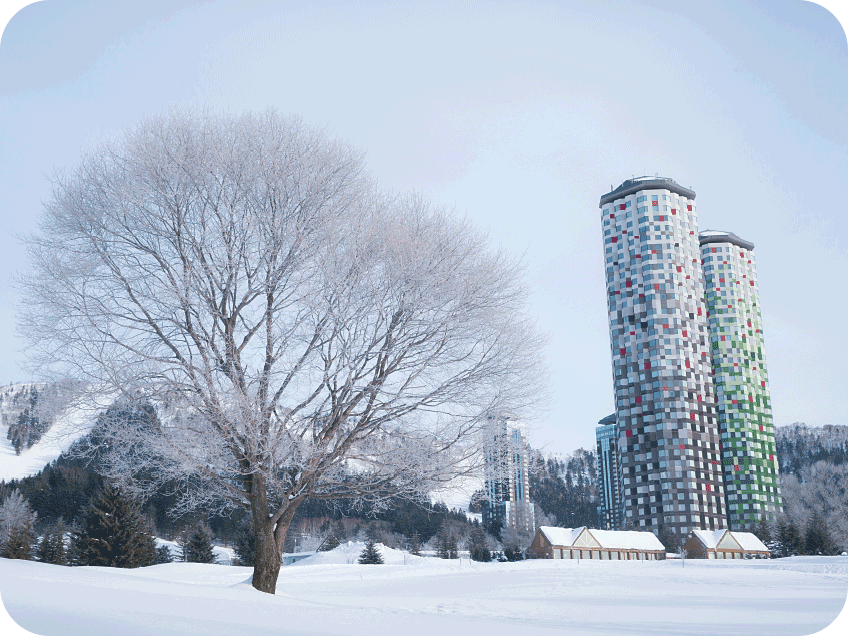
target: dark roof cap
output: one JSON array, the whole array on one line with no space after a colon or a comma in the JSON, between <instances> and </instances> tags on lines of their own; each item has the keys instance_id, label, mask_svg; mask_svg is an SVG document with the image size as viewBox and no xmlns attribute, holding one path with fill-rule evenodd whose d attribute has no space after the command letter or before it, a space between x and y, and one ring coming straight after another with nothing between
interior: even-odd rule
<instances>
[{"instance_id":1,"label":"dark roof cap","mask_svg":"<svg viewBox=\"0 0 848 636\"><path fill-rule=\"evenodd\" d=\"M695 192L678 184L672 179L663 177L649 176L634 177L634 178L625 181L617 188L606 194L601 197L599 207L601 207L605 204L642 190L663 189L670 191L693 200L696 196Z\"/></svg>"},{"instance_id":2,"label":"dark roof cap","mask_svg":"<svg viewBox=\"0 0 848 636\"><path fill-rule=\"evenodd\" d=\"M616 416L614 412L613 414L609 415L598 421L598 425L602 426L616 423Z\"/></svg>"},{"instance_id":3,"label":"dark roof cap","mask_svg":"<svg viewBox=\"0 0 848 636\"><path fill-rule=\"evenodd\" d=\"M704 230L699 233L699 244L704 245L710 243L729 243L747 250L754 250L754 244L739 237L732 232L728 232L708 230Z\"/></svg>"}]
</instances>

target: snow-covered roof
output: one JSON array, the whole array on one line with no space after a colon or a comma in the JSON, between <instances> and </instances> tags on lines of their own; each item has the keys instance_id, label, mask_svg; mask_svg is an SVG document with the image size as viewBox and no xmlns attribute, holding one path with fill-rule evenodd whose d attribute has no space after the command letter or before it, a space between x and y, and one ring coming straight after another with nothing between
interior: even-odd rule
<instances>
[{"instance_id":1,"label":"snow-covered roof","mask_svg":"<svg viewBox=\"0 0 848 636\"><path fill-rule=\"evenodd\" d=\"M691 532L697 536L706 548L711 549L715 549L727 532L739 545L743 550L750 551L768 551L768 549L754 534L747 532L734 532L724 529L712 531L695 529Z\"/></svg>"},{"instance_id":2,"label":"snow-covered roof","mask_svg":"<svg viewBox=\"0 0 848 636\"><path fill-rule=\"evenodd\" d=\"M712 531L696 529L691 532L701 541L701 542L707 549L715 549L717 545L727 531L726 529Z\"/></svg>"},{"instance_id":3,"label":"snow-covered roof","mask_svg":"<svg viewBox=\"0 0 848 636\"><path fill-rule=\"evenodd\" d=\"M757 536L749 532L731 532L732 535L743 549L747 551L768 551L768 549Z\"/></svg>"},{"instance_id":4,"label":"snow-covered roof","mask_svg":"<svg viewBox=\"0 0 848 636\"><path fill-rule=\"evenodd\" d=\"M641 531L621 531L599 530L591 529L591 533L603 548L618 549L652 550L665 551L665 547L653 533Z\"/></svg>"},{"instance_id":5,"label":"snow-covered roof","mask_svg":"<svg viewBox=\"0 0 848 636\"><path fill-rule=\"evenodd\" d=\"M540 526L540 530L545 537L552 545L561 546L571 546L576 538L580 535L585 528L585 526L577 528L565 528L544 526Z\"/></svg>"},{"instance_id":6,"label":"snow-covered roof","mask_svg":"<svg viewBox=\"0 0 848 636\"><path fill-rule=\"evenodd\" d=\"M628 531L614 531L590 529L588 531L603 548L612 549L654 550L665 551L664 547L654 534L650 532ZM541 526L540 530L548 541L554 546L572 546L577 538L582 534L586 527L570 528L564 528Z\"/></svg>"}]
</instances>

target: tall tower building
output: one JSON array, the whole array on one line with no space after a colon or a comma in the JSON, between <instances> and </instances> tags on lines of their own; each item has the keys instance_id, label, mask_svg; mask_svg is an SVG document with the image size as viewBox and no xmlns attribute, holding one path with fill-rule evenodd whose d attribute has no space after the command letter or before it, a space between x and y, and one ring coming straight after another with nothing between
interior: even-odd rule
<instances>
[{"instance_id":1,"label":"tall tower building","mask_svg":"<svg viewBox=\"0 0 848 636\"><path fill-rule=\"evenodd\" d=\"M515 528L531 535L535 533L535 522L534 505L530 500L526 429L523 423L507 414L490 416L484 449L485 463L484 470L486 499L483 506L483 524L497 523Z\"/></svg>"},{"instance_id":2,"label":"tall tower building","mask_svg":"<svg viewBox=\"0 0 848 636\"><path fill-rule=\"evenodd\" d=\"M662 529L682 538L693 528L718 529L726 527L718 427L711 374L709 341L694 192L667 178L641 177L626 181L600 198L608 304L621 478L622 526L659 533Z\"/></svg>"},{"instance_id":3,"label":"tall tower building","mask_svg":"<svg viewBox=\"0 0 848 636\"><path fill-rule=\"evenodd\" d=\"M728 515L731 529L742 529L753 524L762 517L771 518L781 507L776 450L765 360L763 335L758 293L754 245L729 232L703 231L699 236L709 322L715 390L722 444L722 459Z\"/></svg>"},{"instance_id":4,"label":"tall tower building","mask_svg":"<svg viewBox=\"0 0 848 636\"><path fill-rule=\"evenodd\" d=\"M596 430L598 474L598 482L600 493L600 505L598 509L598 528L603 529L613 530L623 526L623 512L620 493L621 483L618 448L618 433L616 425L616 415L612 414L599 421Z\"/></svg>"}]
</instances>

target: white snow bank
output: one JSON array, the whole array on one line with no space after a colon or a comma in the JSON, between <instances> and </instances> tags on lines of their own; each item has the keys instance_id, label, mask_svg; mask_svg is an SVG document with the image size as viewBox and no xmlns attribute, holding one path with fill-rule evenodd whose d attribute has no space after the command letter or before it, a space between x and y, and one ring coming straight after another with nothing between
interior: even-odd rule
<instances>
[{"instance_id":1,"label":"white snow bank","mask_svg":"<svg viewBox=\"0 0 848 636\"><path fill-rule=\"evenodd\" d=\"M717 634L747 636L798 636L818 631L831 623L844 606L848 584L848 557L797 557L789 559L748 561L631 562L538 560L504 564L421 558L411 565L304 564L282 568L275 596L259 593L250 586L251 568L179 563L129 570L87 567L69 568L38 563L0 559L0 594L9 613L25 628L43 636L109 636L129 634L228 636L279 634L333 634L359 636L390 634L421 636L479 633L508 636L566 633L578 636L618 634L713 636ZM347 558L360 546L350 544L319 558ZM848 617L825 634L847 634Z\"/></svg>"}]
</instances>

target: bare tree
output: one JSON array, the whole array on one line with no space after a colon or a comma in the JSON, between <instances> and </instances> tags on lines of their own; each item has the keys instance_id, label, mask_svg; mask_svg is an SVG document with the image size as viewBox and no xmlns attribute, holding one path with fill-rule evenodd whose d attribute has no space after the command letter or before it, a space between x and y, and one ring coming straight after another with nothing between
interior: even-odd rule
<instances>
[{"instance_id":1,"label":"bare tree","mask_svg":"<svg viewBox=\"0 0 848 636\"><path fill-rule=\"evenodd\" d=\"M297 508L306 498L354 497L373 502L388 493L415 496L479 467L480 432L488 412L505 409L525 413L539 395L541 339L523 313L526 297L519 266L463 221L417 197L380 195L365 172L360 153L295 120L268 113L224 117L179 113L148 119L126 134L86 155L72 172L55 177L52 199L45 205L40 234L28 240L33 273L19 279L26 299L19 327L32 344L32 367L78 382L94 392L133 406L137 416L111 418L99 433L107 474L141 497L168 482L181 484L183 491L177 513L201 506L223 510L241 506L250 513L257 538L253 587L274 593L286 531Z\"/></svg>"}]
</instances>

